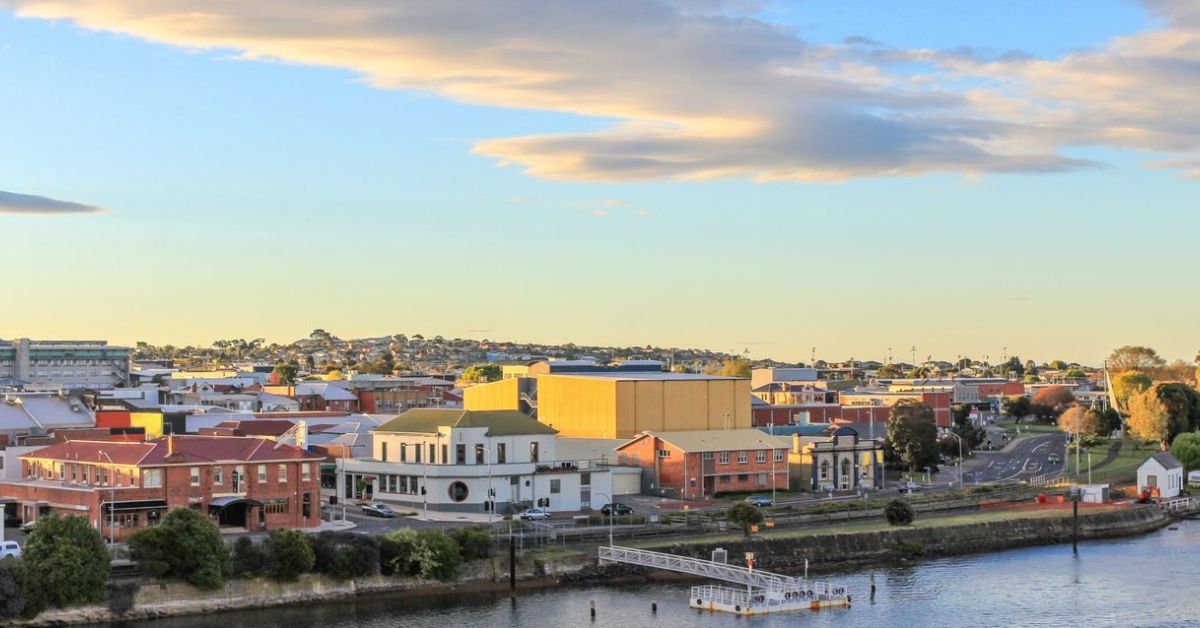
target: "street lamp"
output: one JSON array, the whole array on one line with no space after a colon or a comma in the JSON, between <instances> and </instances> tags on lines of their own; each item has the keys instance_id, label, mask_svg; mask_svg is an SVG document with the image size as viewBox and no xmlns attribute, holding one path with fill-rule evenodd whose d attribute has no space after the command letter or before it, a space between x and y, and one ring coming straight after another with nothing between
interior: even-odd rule
<instances>
[{"instance_id":1,"label":"street lamp","mask_svg":"<svg viewBox=\"0 0 1200 628\"><path fill-rule=\"evenodd\" d=\"M115 464L109 454L105 450L100 450L97 457L102 456L108 459L110 466L109 478L110 496L109 509L110 513L110 545L115 545L115 512L114 508L115 496L115 482L116 478L115 471Z\"/></svg>"},{"instance_id":2,"label":"street lamp","mask_svg":"<svg viewBox=\"0 0 1200 628\"><path fill-rule=\"evenodd\" d=\"M495 503L492 481L492 455L489 447L481 444L476 446L476 451L486 454L488 470L488 491L487 495L488 509L488 524L490 529L493 522L493 518Z\"/></svg>"},{"instance_id":3,"label":"street lamp","mask_svg":"<svg viewBox=\"0 0 1200 628\"><path fill-rule=\"evenodd\" d=\"M609 524L609 547L614 547L614 536L613 527L614 509L610 507L610 511L608 516ZM613 504L612 499L610 495L598 491L595 495L604 495L606 504Z\"/></svg>"},{"instance_id":4,"label":"street lamp","mask_svg":"<svg viewBox=\"0 0 1200 628\"><path fill-rule=\"evenodd\" d=\"M768 455L770 456L771 468L771 478L772 500L772 504L774 505L776 498L776 482L775 459L775 449L762 440L760 438L757 442L767 447Z\"/></svg>"},{"instance_id":5,"label":"street lamp","mask_svg":"<svg viewBox=\"0 0 1200 628\"><path fill-rule=\"evenodd\" d=\"M957 465L958 467L958 482L960 489L963 485L962 476L963 455L962 448L962 437L950 430L949 435L954 436L958 440L959 450L959 457Z\"/></svg>"}]
</instances>

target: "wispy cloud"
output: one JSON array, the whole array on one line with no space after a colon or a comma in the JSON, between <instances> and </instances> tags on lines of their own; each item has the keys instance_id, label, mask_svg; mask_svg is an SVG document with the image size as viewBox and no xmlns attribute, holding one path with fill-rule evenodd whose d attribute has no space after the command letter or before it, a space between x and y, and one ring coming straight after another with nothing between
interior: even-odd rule
<instances>
[{"instance_id":1,"label":"wispy cloud","mask_svg":"<svg viewBox=\"0 0 1200 628\"><path fill-rule=\"evenodd\" d=\"M602 218L608 217L609 213L603 209L596 209L591 212L591 215L595 217Z\"/></svg>"},{"instance_id":2,"label":"wispy cloud","mask_svg":"<svg viewBox=\"0 0 1200 628\"><path fill-rule=\"evenodd\" d=\"M599 131L489 138L475 143L473 151L542 178L585 181L682 180L741 177L757 180L819 181L946 172L970 174L1058 172L1100 165L1062 153L1065 148L1094 145L1177 152L1200 148L1200 119L1192 115L1200 90L1200 4L1184 0L1142 0L1166 26L1055 59L1038 59L1016 50L992 56L969 48L949 50L896 49L858 36L833 45L806 42L791 28L754 17L754 3L738 0L553 3L533 0L439 2L283 0L216 4L200 0L0 0L24 17L71 20L87 28L119 32L187 48L232 50L246 59L277 60L354 70L376 87L430 92L458 101L494 106L568 112L618 121Z\"/></svg>"},{"instance_id":3,"label":"wispy cloud","mask_svg":"<svg viewBox=\"0 0 1200 628\"><path fill-rule=\"evenodd\" d=\"M42 196L0 191L0 214L50 215L102 213L103 209L96 206L55 199Z\"/></svg>"}]
</instances>

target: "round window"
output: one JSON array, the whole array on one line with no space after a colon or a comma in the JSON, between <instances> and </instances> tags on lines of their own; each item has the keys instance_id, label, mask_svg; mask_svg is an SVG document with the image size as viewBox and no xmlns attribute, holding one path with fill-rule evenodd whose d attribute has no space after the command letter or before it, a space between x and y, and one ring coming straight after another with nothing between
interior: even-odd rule
<instances>
[{"instance_id":1,"label":"round window","mask_svg":"<svg viewBox=\"0 0 1200 628\"><path fill-rule=\"evenodd\" d=\"M451 483L448 490L450 498L455 502L462 502L467 499L469 492L468 488L464 482L456 481Z\"/></svg>"}]
</instances>

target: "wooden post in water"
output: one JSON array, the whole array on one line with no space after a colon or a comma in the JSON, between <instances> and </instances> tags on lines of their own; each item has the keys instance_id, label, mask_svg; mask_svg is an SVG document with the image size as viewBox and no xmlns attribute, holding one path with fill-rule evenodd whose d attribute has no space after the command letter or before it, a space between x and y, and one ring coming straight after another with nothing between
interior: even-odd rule
<instances>
[{"instance_id":1,"label":"wooden post in water","mask_svg":"<svg viewBox=\"0 0 1200 628\"><path fill-rule=\"evenodd\" d=\"M516 553L514 539L510 533L509 542L509 558L510 596L515 598L516 588Z\"/></svg>"}]
</instances>

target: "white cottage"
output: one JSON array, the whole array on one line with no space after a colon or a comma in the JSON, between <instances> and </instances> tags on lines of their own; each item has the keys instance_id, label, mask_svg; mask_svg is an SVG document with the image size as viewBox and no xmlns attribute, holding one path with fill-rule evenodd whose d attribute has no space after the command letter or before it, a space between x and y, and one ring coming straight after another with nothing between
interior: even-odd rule
<instances>
[{"instance_id":1,"label":"white cottage","mask_svg":"<svg viewBox=\"0 0 1200 628\"><path fill-rule=\"evenodd\" d=\"M538 506L554 512L588 510L612 501L612 475L606 460L563 460L558 458L556 430L518 411L469 411L453 409L413 409L373 429L373 456L345 461L346 483L338 476L339 494L351 498L368 498L413 509L485 513L494 508L494 513L503 514Z\"/></svg>"},{"instance_id":2,"label":"white cottage","mask_svg":"<svg viewBox=\"0 0 1200 628\"><path fill-rule=\"evenodd\" d=\"M1179 496L1184 484L1184 472L1182 463L1169 453L1164 452L1152 455L1138 467L1137 478L1139 490L1149 489L1151 493L1163 498L1170 498Z\"/></svg>"}]
</instances>

